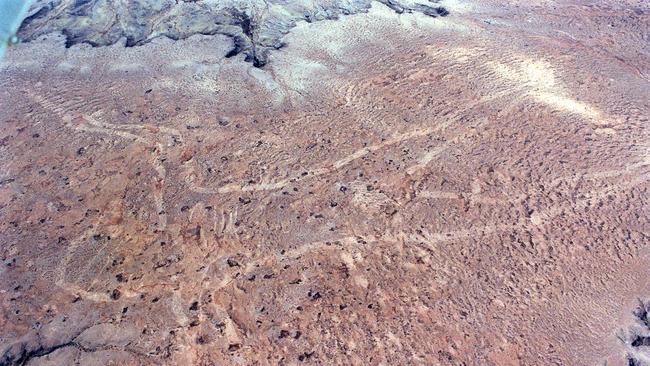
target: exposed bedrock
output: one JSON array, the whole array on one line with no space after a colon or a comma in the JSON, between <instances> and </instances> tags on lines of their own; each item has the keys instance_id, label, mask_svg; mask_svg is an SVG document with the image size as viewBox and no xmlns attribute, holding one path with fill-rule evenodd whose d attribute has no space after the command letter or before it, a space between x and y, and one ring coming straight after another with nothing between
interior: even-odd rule
<instances>
[{"instance_id":1,"label":"exposed bedrock","mask_svg":"<svg viewBox=\"0 0 650 366\"><path fill-rule=\"evenodd\" d=\"M246 62L252 62L257 68L266 65L268 51L284 47L283 37L299 21L311 22L337 19L342 15L367 12L371 5L371 0L331 0L316 2L301 1L289 2L280 0L242 1L203 1L149 0L120 2L101 0L38 0L19 29L19 36L27 42L47 33L58 32L65 34L67 47L80 43L85 43L95 46L112 45L125 38L125 47L142 45L157 37L163 36L178 40L197 34L208 35L222 34L232 38L234 47L227 56L231 57L243 52ZM405 0L379 0L398 13L418 12L432 17L447 16L450 12L434 0L427 3L418 3Z\"/></svg>"}]
</instances>

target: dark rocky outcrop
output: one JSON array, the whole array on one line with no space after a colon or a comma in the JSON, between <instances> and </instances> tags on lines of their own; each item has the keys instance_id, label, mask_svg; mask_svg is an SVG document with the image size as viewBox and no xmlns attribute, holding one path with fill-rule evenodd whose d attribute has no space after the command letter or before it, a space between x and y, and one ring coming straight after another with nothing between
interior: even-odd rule
<instances>
[{"instance_id":1,"label":"dark rocky outcrop","mask_svg":"<svg viewBox=\"0 0 650 366\"><path fill-rule=\"evenodd\" d=\"M218 3L205 1L146 0L119 2L95 0L82 0L71 2L60 0L42 0L36 2L19 30L19 36L26 42L48 33L61 32L66 38L66 47L85 42L93 46L112 45L125 38L125 47L142 45L157 37L163 36L176 40L186 38L196 34L209 35L223 34L233 39L233 47L226 57L231 57L241 53L245 54L245 60L257 67L262 67L266 64L268 51L285 46L281 39L299 21L314 22L367 11L371 5L371 0L358 0L350 1L332 0L315 4L304 2L289 2L274 0L244 3L227 1ZM419 12L432 17L445 16L450 13L443 7L423 4L405 4L398 0L381 0L382 3L399 13Z\"/></svg>"}]
</instances>

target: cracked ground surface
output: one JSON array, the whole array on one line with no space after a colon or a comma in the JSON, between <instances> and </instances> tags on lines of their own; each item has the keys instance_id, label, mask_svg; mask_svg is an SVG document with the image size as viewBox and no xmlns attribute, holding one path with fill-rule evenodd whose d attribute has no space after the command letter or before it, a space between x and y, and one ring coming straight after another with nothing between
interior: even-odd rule
<instances>
[{"instance_id":1,"label":"cracked ground surface","mask_svg":"<svg viewBox=\"0 0 650 366\"><path fill-rule=\"evenodd\" d=\"M47 33L11 49L0 65L0 259L0 365L158 365L393 364L454 365L650 365L648 200L650 149L650 7L643 1L440 1L450 15L434 18L417 11L399 14L393 7L374 2L368 12L312 23L299 22L280 39L286 46L269 52L263 69L246 62L246 52L229 57L238 40L227 34L196 35L177 40L159 36L137 47L70 45L69 36Z\"/></svg>"}]
</instances>

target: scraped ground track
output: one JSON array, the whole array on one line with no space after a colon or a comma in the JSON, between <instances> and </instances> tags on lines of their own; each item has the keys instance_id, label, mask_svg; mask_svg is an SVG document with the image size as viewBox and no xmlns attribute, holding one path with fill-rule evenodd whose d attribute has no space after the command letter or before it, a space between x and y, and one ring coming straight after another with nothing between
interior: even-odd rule
<instances>
[{"instance_id":1,"label":"scraped ground track","mask_svg":"<svg viewBox=\"0 0 650 366\"><path fill-rule=\"evenodd\" d=\"M475 5L475 11L432 21L420 15L397 15L381 8L326 25L314 24L289 36L290 47L271 55L265 72L237 60L218 58L230 49L212 37L157 42L131 49L71 49L62 61L30 65L28 48L2 71L3 103L12 107L2 120L0 199L2 258L2 363L121 362L135 364L332 364L589 364L643 362L648 352L638 341L638 299L648 297L648 195L650 171L647 89L648 48L631 49L648 23L647 13L626 18L627 33L612 39L600 26L612 14L637 9L629 2L623 10L569 5L515 11L508 4ZM316 40L336 26L345 34L375 35L361 47L329 48ZM302 69L290 70L291 63L315 65L304 81L294 81ZM216 44L202 62L194 51L212 42ZM69 72L69 65L84 65L95 73ZM523 13L532 19L530 28L516 25ZM601 41L588 37L592 28L602 33ZM45 49L60 50L63 46L49 43ZM191 60L179 67L182 56Z\"/></svg>"}]
</instances>

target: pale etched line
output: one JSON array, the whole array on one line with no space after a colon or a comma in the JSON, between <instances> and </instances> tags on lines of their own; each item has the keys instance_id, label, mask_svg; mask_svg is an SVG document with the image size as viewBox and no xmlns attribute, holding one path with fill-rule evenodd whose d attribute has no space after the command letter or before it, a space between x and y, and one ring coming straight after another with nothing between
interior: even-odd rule
<instances>
[{"instance_id":1,"label":"pale etched line","mask_svg":"<svg viewBox=\"0 0 650 366\"><path fill-rule=\"evenodd\" d=\"M554 206L533 215L529 218L519 218L513 223L501 223L477 226L464 229L436 232L430 232L421 228L418 233L411 233L402 231L395 233L387 233L378 236L372 235L347 235L329 240L309 242L287 251L283 254L271 253L255 259L246 264L242 272L246 276L273 259L291 258L295 259L308 253L320 250L342 250L347 251L355 247L379 242L390 243L410 243L420 245L424 245L433 250L438 251L438 245L451 242L476 238L516 230L529 230L547 225L553 219L560 215L568 208L580 209L594 206L591 200L598 198L603 198L612 193L619 192L623 189L628 189L647 182L650 174L643 174L628 182L592 191L586 194L571 205L562 204L558 206ZM205 285L216 292L230 285L233 281L241 276L226 274L215 287L209 280ZM214 263L225 258L218 258Z\"/></svg>"},{"instance_id":2,"label":"pale etched line","mask_svg":"<svg viewBox=\"0 0 650 366\"><path fill-rule=\"evenodd\" d=\"M209 188L192 186L192 190L198 193L209 194L217 193L221 194L237 192L244 192L267 191L281 189L290 184L291 179L285 179L280 181L272 183L264 184L259 184L242 186L237 184L228 184L218 188L217 190Z\"/></svg>"},{"instance_id":3,"label":"pale etched line","mask_svg":"<svg viewBox=\"0 0 650 366\"><path fill-rule=\"evenodd\" d=\"M78 130L97 133L102 133L122 137L122 138L135 140L139 142L151 144L150 141L142 137L122 130L136 130L159 131L166 134L182 138L182 134L177 129L161 126L154 126L133 124L117 125L97 120L101 117L101 112L96 112L92 115L82 115L83 121L94 127L82 126L79 125L75 126L70 122L74 119L71 115L65 113L60 106L65 100L60 103L55 103L40 95L31 91L27 91L27 95L47 110L53 113L67 124Z\"/></svg>"},{"instance_id":4,"label":"pale etched line","mask_svg":"<svg viewBox=\"0 0 650 366\"><path fill-rule=\"evenodd\" d=\"M96 127L92 128L98 132L100 131L106 134L120 136L128 139L132 139L145 144L152 144L149 140L138 135L133 134L129 132L123 131L114 125L99 121L91 116L87 115L82 116L83 121ZM88 131L89 127L83 126L78 126L78 128Z\"/></svg>"},{"instance_id":5,"label":"pale etched line","mask_svg":"<svg viewBox=\"0 0 650 366\"><path fill-rule=\"evenodd\" d=\"M601 113L593 107L587 104L563 95L546 91L529 92L529 94L533 99L539 103L544 104L556 110L580 115L591 121L597 122L601 117Z\"/></svg>"},{"instance_id":6,"label":"pale etched line","mask_svg":"<svg viewBox=\"0 0 650 366\"><path fill-rule=\"evenodd\" d=\"M121 131L116 131L102 128L94 127L89 127L80 125L73 128L80 131L91 132L101 134L106 134L108 135L121 137L128 140L134 140L140 142L148 142L139 136L127 132Z\"/></svg>"},{"instance_id":7,"label":"pale etched line","mask_svg":"<svg viewBox=\"0 0 650 366\"><path fill-rule=\"evenodd\" d=\"M643 159L631 164L627 165L623 168L607 170L598 171L591 173L582 174L578 174L574 176L569 178L565 177L561 177L557 178L550 182L550 186L556 186L563 182L574 183L580 180L588 180L606 178L617 177L629 173L633 172L640 168L645 167L650 167L650 155Z\"/></svg>"},{"instance_id":8,"label":"pale etched line","mask_svg":"<svg viewBox=\"0 0 650 366\"><path fill-rule=\"evenodd\" d=\"M94 302L107 302L112 301L108 293L100 292L95 292L84 290L77 285L69 284L64 285L66 286L61 286L62 289L70 293L80 297L86 300ZM129 297L135 297L134 295Z\"/></svg>"},{"instance_id":9,"label":"pale etched line","mask_svg":"<svg viewBox=\"0 0 650 366\"><path fill-rule=\"evenodd\" d=\"M580 210L592 207L595 203L591 202L596 199L603 199L609 196L620 192L624 190L633 188L639 185L650 182L650 173L644 173L635 177L629 181L616 184L584 193L579 198L575 200L575 203L568 208L575 210ZM536 226L538 226L564 213L567 208L561 205L559 205L532 213L530 221Z\"/></svg>"},{"instance_id":10,"label":"pale etched line","mask_svg":"<svg viewBox=\"0 0 650 366\"><path fill-rule=\"evenodd\" d=\"M426 168L430 162L434 160L438 156L448 149L451 145L459 143L474 133L474 131L470 129L467 129L468 131L464 133L460 133L451 139L434 148L423 155L417 160L417 162L406 169L407 174L412 175L421 170ZM485 123L485 119L484 121L473 127L479 127Z\"/></svg>"},{"instance_id":11,"label":"pale etched line","mask_svg":"<svg viewBox=\"0 0 650 366\"><path fill-rule=\"evenodd\" d=\"M150 145L153 144L147 139L124 130L136 130L159 131L182 139L182 135L175 129L164 127L155 127L135 124L121 126L100 121L90 116L82 115L80 119L87 125L74 125L72 116L63 112L61 107L38 94L28 91L28 96L48 111L60 118L67 126L80 131L112 135ZM110 301L110 297L102 292L89 292L68 281L66 274L72 264L73 254L78 248L94 234L94 230L90 229L70 242L62 259L55 269L54 274L54 283L62 289L81 296L86 299L99 302ZM153 193L154 201L160 220L163 231L167 225L167 218L164 208L164 187L166 175L166 170L162 162L161 157L165 151L163 144L157 142L154 156L151 162L157 174L156 188ZM127 291L123 294L128 297L138 295ZM84 268L88 271L93 262L88 262ZM105 242L99 253L105 251ZM63 100L59 105L66 105ZM205 233L201 233L204 238Z\"/></svg>"},{"instance_id":12,"label":"pale etched line","mask_svg":"<svg viewBox=\"0 0 650 366\"><path fill-rule=\"evenodd\" d=\"M437 190L428 190L416 192L416 198L431 199L462 200L466 200L473 202L487 204L500 204L519 201L527 198L529 194L517 194L499 193L503 196L502 198L492 197L477 193L469 192L457 192ZM623 176L631 173L635 173L638 169L650 166L650 162L646 159L628 165L621 169L606 170L584 174L578 174L558 177L549 182L540 182L550 187L555 187L561 183L565 183L574 185L583 180L596 180L604 178L611 178ZM635 178L635 181L639 178Z\"/></svg>"},{"instance_id":13,"label":"pale etched line","mask_svg":"<svg viewBox=\"0 0 650 366\"><path fill-rule=\"evenodd\" d=\"M440 127L436 128L430 128L418 129L393 136L385 141L362 148L343 158L336 161L331 165L331 169L337 170L349 164L353 161L361 158L372 152L377 151L386 147L397 144L407 140L426 136L440 129Z\"/></svg>"},{"instance_id":14,"label":"pale etched line","mask_svg":"<svg viewBox=\"0 0 650 366\"><path fill-rule=\"evenodd\" d=\"M102 240L101 246L97 251L97 247L93 248L95 251L94 255L88 260L82 268L81 274L86 274L91 272L92 267L98 260L102 258L102 255L105 251L108 244L107 244L106 240ZM92 280L87 287L92 288L97 281L97 277L103 270L104 266L106 263L106 258L104 258L104 265L101 266L102 270L96 273L94 271L93 274Z\"/></svg>"},{"instance_id":15,"label":"pale etched line","mask_svg":"<svg viewBox=\"0 0 650 366\"><path fill-rule=\"evenodd\" d=\"M181 325L185 325L189 323L189 319L185 313L185 302L180 296L179 292L173 291L171 295L171 304L170 308L171 312L175 315L176 319L176 323Z\"/></svg>"},{"instance_id":16,"label":"pale etched line","mask_svg":"<svg viewBox=\"0 0 650 366\"><path fill-rule=\"evenodd\" d=\"M164 145L160 143L157 143L157 147L154 154L151 163L157 174L157 179L154 183L153 198L160 224L160 230L165 230L167 226L167 214L165 210L164 197L165 182L167 173L164 165L162 161L162 157L165 151Z\"/></svg>"},{"instance_id":17,"label":"pale etched line","mask_svg":"<svg viewBox=\"0 0 650 366\"><path fill-rule=\"evenodd\" d=\"M159 218L160 230L165 230L167 226L167 215L164 202L164 189L167 172L163 162L163 158L166 152L165 145L156 141L153 151L150 163L156 172L157 176L153 183L154 187L153 194L154 205ZM170 135L181 137L180 133L174 129L168 128L152 127L144 125L128 124L130 125L117 125L104 122L89 116L84 116L83 120L94 127L76 126L76 128L88 131L105 133L111 135L115 135L136 140L141 143L148 145L154 144L149 140L121 129L140 130L148 130L157 129L162 132L172 134Z\"/></svg>"},{"instance_id":18,"label":"pale etched line","mask_svg":"<svg viewBox=\"0 0 650 366\"><path fill-rule=\"evenodd\" d=\"M471 238L482 235L491 234L512 230L529 229L546 225L553 219L559 216L568 209L578 210L593 207L594 203L592 201L599 198L605 198L609 195L623 190L632 188L638 185L649 182L650 174L642 174L628 182L621 183L595 190L585 193L573 203L568 201L563 203L533 212L530 218L520 219L514 224L496 224L445 232L434 233L427 235L427 239L431 239L435 243Z\"/></svg>"},{"instance_id":19,"label":"pale etched line","mask_svg":"<svg viewBox=\"0 0 650 366\"><path fill-rule=\"evenodd\" d=\"M72 258L72 253L79 247L81 243L85 241L94 233L94 229L89 229L75 239L71 241L67 248L63 258L57 267L55 271L55 285L62 287L66 281L66 276L65 274L68 268L69 263Z\"/></svg>"},{"instance_id":20,"label":"pale etched line","mask_svg":"<svg viewBox=\"0 0 650 366\"><path fill-rule=\"evenodd\" d=\"M407 174L412 175L418 171L423 169L436 157L445 151L449 147L450 143L456 142L455 141L451 141L444 144L433 149L425 154L419 158L417 163L411 166L406 169Z\"/></svg>"},{"instance_id":21,"label":"pale etched line","mask_svg":"<svg viewBox=\"0 0 650 366\"><path fill-rule=\"evenodd\" d=\"M204 202L199 200L189 211L188 223L198 231L198 235L199 247L202 252L212 252L214 247L213 242L214 236L210 234L211 232L216 234L214 218L214 214L208 211Z\"/></svg>"},{"instance_id":22,"label":"pale etched line","mask_svg":"<svg viewBox=\"0 0 650 366\"><path fill-rule=\"evenodd\" d=\"M224 231L224 233L237 236L237 232L235 224L237 222L238 212L236 208L234 211L230 211L228 214L228 219L225 226Z\"/></svg>"},{"instance_id":23,"label":"pale etched line","mask_svg":"<svg viewBox=\"0 0 650 366\"><path fill-rule=\"evenodd\" d=\"M470 192L462 192L460 193L448 191L431 190L433 191L421 191L416 193L416 198L433 199L456 200L466 200L473 203L490 204L497 204L518 201L525 199L528 195L524 194L510 195L502 194L505 196L501 198L496 197L492 197Z\"/></svg>"},{"instance_id":24,"label":"pale etched line","mask_svg":"<svg viewBox=\"0 0 650 366\"><path fill-rule=\"evenodd\" d=\"M222 221L221 229L221 233L226 233L228 222L227 212L224 209L221 214L221 223Z\"/></svg>"},{"instance_id":25,"label":"pale etched line","mask_svg":"<svg viewBox=\"0 0 650 366\"><path fill-rule=\"evenodd\" d=\"M84 263L70 263L72 259L77 259L73 254L82 244L87 242L95 233L93 228L87 230L79 236L70 242L66 249L62 259L54 270L54 284L63 290L70 292L76 296L80 296L86 300L97 302L104 302L111 301L110 296L103 292L98 292L88 291L83 289L66 276L66 272L73 266L83 265L82 273L88 272L94 262L106 249L107 243L104 242L98 252L88 261ZM134 297L138 294L124 293L130 297ZM93 226L97 225L96 221ZM93 279L93 283L96 281Z\"/></svg>"},{"instance_id":26,"label":"pale etched line","mask_svg":"<svg viewBox=\"0 0 650 366\"><path fill-rule=\"evenodd\" d=\"M231 183L215 189L197 186L194 183L195 176L191 173L187 175L187 181L193 191L204 194L263 191L267 191L281 189L293 182L303 179L321 176L337 170L367 155L372 152L377 151L388 146L394 145L415 138L424 137L436 132L440 131L448 127L462 117L462 113L477 106L506 96L516 91L511 89L496 93L472 103L467 104L463 110L455 112L450 118L447 118L434 127L416 129L405 133L395 135L385 141L359 149L348 155L332 163L311 170L306 176L298 175L294 179L288 178L271 183L248 185L242 185ZM408 169L409 175L426 166L433 158L446 149L449 145L444 145L443 147L437 148L423 156L416 165ZM462 135L453 139L448 143L460 141L468 135Z\"/></svg>"},{"instance_id":27,"label":"pale etched line","mask_svg":"<svg viewBox=\"0 0 650 366\"><path fill-rule=\"evenodd\" d=\"M421 230L423 234L420 236L430 243L442 243L464 239L469 239L489 235L493 235L502 232L525 227L529 223L529 219L519 219L515 224L494 224L481 226L477 226L466 229L462 229L450 231L442 232L429 233L425 230ZM410 237L414 240L418 235Z\"/></svg>"},{"instance_id":28,"label":"pale etched line","mask_svg":"<svg viewBox=\"0 0 650 366\"><path fill-rule=\"evenodd\" d=\"M219 220L217 216L216 210L212 209L214 210L211 210L212 216L212 221L213 223L212 228L212 232L217 233L219 232L218 227Z\"/></svg>"},{"instance_id":29,"label":"pale etched line","mask_svg":"<svg viewBox=\"0 0 650 366\"><path fill-rule=\"evenodd\" d=\"M476 129L487 123L487 119L483 118L479 123L472 126L474 128L464 128L465 131L459 133L454 137L421 156L415 164L407 168L406 171L410 176L421 170L426 168L434 159L448 149L451 145L460 143L461 141L474 134ZM479 105L482 105L507 96L512 94L517 91L517 88L512 88L491 95L469 104L462 110L454 113L446 122L447 125L457 121L465 112L474 108Z\"/></svg>"},{"instance_id":30,"label":"pale etched line","mask_svg":"<svg viewBox=\"0 0 650 366\"><path fill-rule=\"evenodd\" d=\"M434 127L419 128L403 133L397 134L381 142L361 148L342 158L332 163L326 163L317 168L311 169L306 176L297 175L293 178L287 178L271 183L244 185L232 183L216 188L208 188L195 185L196 176L193 172L191 167L187 167L189 171L186 176L186 181L192 191L204 194L219 194L239 192L271 191L281 189L294 182L305 179L321 176L340 169L365 156L370 153L408 140L427 136L445 129L462 118L463 113L478 106L510 95L517 91L517 88L512 88L489 95L467 105L461 110L444 119ZM472 128L466 133L458 135L440 146L422 156L415 165L406 169L409 174L413 174L417 171L424 168L438 155L448 148L450 144L457 143L474 133ZM485 123L485 118L480 124L472 126L476 128Z\"/></svg>"},{"instance_id":31,"label":"pale etched line","mask_svg":"<svg viewBox=\"0 0 650 366\"><path fill-rule=\"evenodd\" d=\"M102 114L97 112L96 112L91 115L92 118L88 118L88 122L96 126L101 127L112 130L142 130L156 132L154 131L159 131L172 136L182 137L182 134L176 129L164 126L159 126L140 124L114 124L102 121Z\"/></svg>"},{"instance_id":32,"label":"pale etched line","mask_svg":"<svg viewBox=\"0 0 650 366\"><path fill-rule=\"evenodd\" d=\"M219 281L216 285L212 285L212 281L206 281L204 288L209 286L211 291L218 291L230 285L235 279L239 278L246 277L263 265L273 259L290 258L296 258L308 253L316 250L349 249L351 246L358 245L360 237L356 236L344 236L326 241L316 241L307 243L286 251L284 254L271 253L254 259L247 263L241 272L236 275L227 273ZM367 243L375 241L374 237L364 237L363 240ZM219 261L224 261L226 258L221 257L214 260L208 267Z\"/></svg>"},{"instance_id":33,"label":"pale etched line","mask_svg":"<svg viewBox=\"0 0 650 366\"><path fill-rule=\"evenodd\" d=\"M294 182L304 179L321 176L342 168L372 152L377 151L387 146L393 145L414 138L427 136L440 128L426 128L424 129L418 129L404 133L395 135L382 142L359 149L348 155L332 163L328 163L320 167L310 170L307 175L298 175L294 178L287 178L274 182L249 185L241 185L233 183L214 189L196 186L194 183L195 175L189 174L186 180L189 184L192 190L198 193L210 194L217 193L222 194L226 193L241 192L268 191L281 189Z\"/></svg>"},{"instance_id":34,"label":"pale etched line","mask_svg":"<svg viewBox=\"0 0 650 366\"><path fill-rule=\"evenodd\" d=\"M128 139L136 140L142 142L146 141L139 136L121 131L115 131L110 129L102 128L101 123L96 122L92 118L84 116L83 120L96 127L89 127L81 125L72 126L74 129L89 132L102 133L117 136ZM28 95L34 100L47 110L53 113L67 124L71 126L72 117L64 113L52 102L38 94L28 91Z\"/></svg>"},{"instance_id":35,"label":"pale etched line","mask_svg":"<svg viewBox=\"0 0 650 366\"><path fill-rule=\"evenodd\" d=\"M449 191L441 191L438 190L434 191L421 191L416 193L416 197L431 199L448 199L450 200L463 199L463 195L461 194Z\"/></svg>"},{"instance_id":36,"label":"pale etched line","mask_svg":"<svg viewBox=\"0 0 650 366\"><path fill-rule=\"evenodd\" d=\"M198 201L189 211L189 215L188 220L189 222L193 222L195 213L200 210L203 205L203 203L202 201Z\"/></svg>"},{"instance_id":37,"label":"pale etched line","mask_svg":"<svg viewBox=\"0 0 650 366\"><path fill-rule=\"evenodd\" d=\"M56 105L48 100L42 97L42 96L31 91L27 91L28 96L35 101L45 109L53 113L62 120L64 118L64 114L63 114L58 110Z\"/></svg>"},{"instance_id":38,"label":"pale etched line","mask_svg":"<svg viewBox=\"0 0 650 366\"><path fill-rule=\"evenodd\" d=\"M388 146L394 145L412 139L427 136L448 126L449 123L442 123L434 128L429 128L417 129L404 133L395 135L382 142L361 148L346 156L332 163L310 170L306 176L298 175L292 179L288 178L271 183L267 183L241 186L233 183L225 185L216 189L195 186L193 181L195 176L189 175L187 180L194 192L208 194L221 193L265 191L281 189L293 182L303 179L321 176L337 170L371 153L379 150Z\"/></svg>"},{"instance_id":39,"label":"pale etched line","mask_svg":"<svg viewBox=\"0 0 650 366\"><path fill-rule=\"evenodd\" d=\"M345 249L358 243L360 239L367 243L382 241L386 242L403 241L422 243L431 246L438 244L496 234L513 230L528 230L546 225L553 219L562 214L567 209L582 209L594 206L593 199L604 198L611 194L649 182L650 174L646 173L638 176L630 181L591 191L584 194L573 203L567 202L533 213L530 218L519 218L513 223L503 223L484 225L464 229L436 232L431 233L424 229L420 229L420 233L411 233L401 232L394 234L387 233L381 236L366 235L352 236L344 236L334 240L308 243L285 253L284 257L296 257L311 251L326 248ZM254 268L276 254L272 254L251 262L250 268ZM337 241L344 244L341 248L331 244Z\"/></svg>"},{"instance_id":40,"label":"pale etched line","mask_svg":"<svg viewBox=\"0 0 650 366\"><path fill-rule=\"evenodd\" d=\"M70 260L74 257L72 254L79 246L83 242L89 239L94 232L90 229L70 243L71 245L67 249L64 257L54 270L54 284L61 289L74 295L79 296L85 300L96 302L107 302L112 301L109 294L103 291L91 291L85 290L78 285L72 282L67 278L66 273L70 266L79 264L70 264ZM140 297L139 289L132 290L126 289L121 289L122 296L128 298ZM87 271L91 266L93 261L103 253L106 249L107 244L105 243L97 254L83 267ZM156 286L165 286L168 284L156 284ZM94 278L89 286L96 282Z\"/></svg>"},{"instance_id":41,"label":"pale etched line","mask_svg":"<svg viewBox=\"0 0 650 366\"><path fill-rule=\"evenodd\" d=\"M287 258L296 258L315 250L329 248L335 249L348 248L352 245L357 245L359 242L359 237L347 235L345 236L339 237L333 240L317 241L296 247L296 248L288 250L281 256ZM262 258L251 263L248 267L253 268L265 262ZM363 240L367 242L372 242L376 240L373 236L365 236Z\"/></svg>"},{"instance_id":42,"label":"pale etched line","mask_svg":"<svg viewBox=\"0 0 650 366\"><path fill-rule=\"evenodd\" d=\"M434 248L438 244L480 237L515 230L528 230L545 226L552 220L563 214L567 210L580 210L593 207L597 204L594 200L606 198L610 195L650 182L650 173L645 173L635 177L629 181L590 191L583 194L574 202L566 201L560 204L536 211L528 218L519 218L513 223L499 223L472 227L464 229L436 232L431 233L424 229L420 229L420 233L411 233L401 232L394 234L389 234L379 237L362 237L366 242L377 241L394 241L398 239L419 243L423 243Z\"/></svg>"},{"instance_id":43,"label":"pale etched line","mask_svg":"<svg viewBox=\"0 0 650 366\"><path fill-rule=\"evenodd\" d=\"M160 230L165 230L167 226L167 214L165 210L164 195L165 182L167 173L163 161L163 157L165 153L165 149L164 144L158 142L153 150L152 157L149 162L156 173L153 183L154 188L152 193L156 214L159 218ZM82 125L77 125L73 127L77 130L117 136L127 139L132 140L148 145L153 144L148 140L135 134L112 128L106 128L106 123L101 123L90 117L84 115L83 120L96 127L90 127Z\"/></svg>"}]
</instances>

